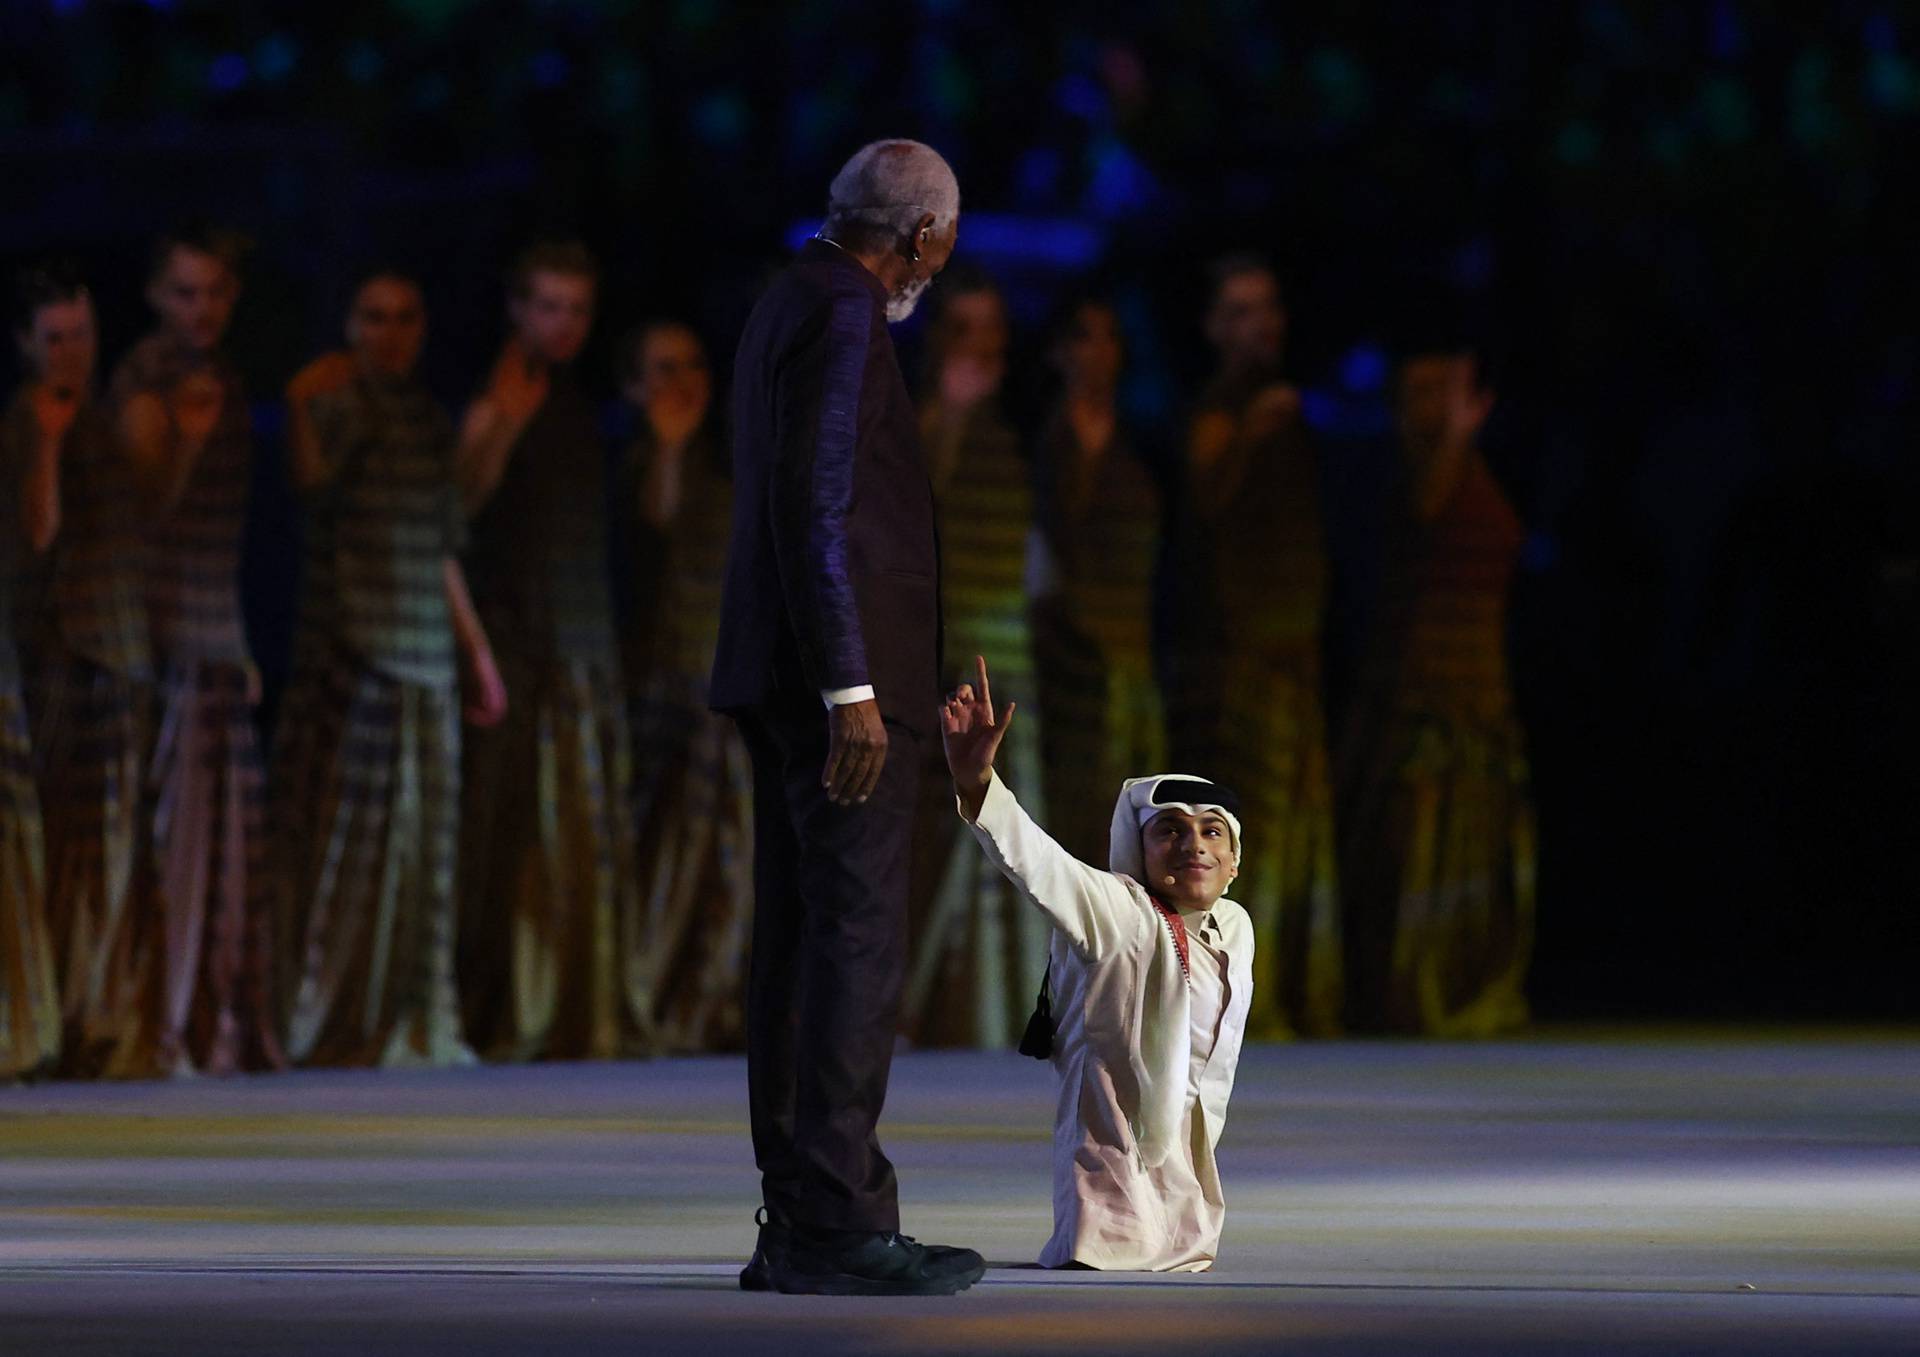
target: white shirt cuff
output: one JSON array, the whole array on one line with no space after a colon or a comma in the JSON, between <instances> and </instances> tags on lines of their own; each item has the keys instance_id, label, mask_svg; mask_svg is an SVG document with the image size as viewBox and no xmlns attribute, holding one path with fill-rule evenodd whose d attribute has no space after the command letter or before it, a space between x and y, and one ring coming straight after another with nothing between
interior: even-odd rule
<instances>
[{"instance_id":1,"label":"white shirt cuff","mask_svg":"<svg viewBox=\"0 0 1920 1357\"><path fill-rule=\"evenodd\" d=\"M845 688L820 690L823 700L827 708L873 700L875 693L873 686L869 684Z\"/></svg>"}]
</instances>

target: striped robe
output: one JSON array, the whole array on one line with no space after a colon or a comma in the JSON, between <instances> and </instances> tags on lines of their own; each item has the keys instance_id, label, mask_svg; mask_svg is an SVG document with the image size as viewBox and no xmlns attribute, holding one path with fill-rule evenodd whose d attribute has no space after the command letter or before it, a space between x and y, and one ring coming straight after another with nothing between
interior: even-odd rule
<instances>
[{"instance_id":1,"label":"striped robe","mask_svg":"<svg viewBox=\"0 0 1920 1357\"><path fill-rule=\"evenodd\" d=\"M650 994L658 1041L664 1050L742 1049L747 947L752 925L752 772L736 723L707 708L707 689L718 628L731 518L731 489L720 444L704 431L682 453L678 502L664 525L647 523L639 498L655 453L650 437L640 439L626 458L632 489L624 498L636 509L635 555L636 615L628 637L628 667L635 712L635 811L640 879L639 916L622 929L622 963L639 969L629 981L636 999Z\"/></svg>"},{"instance_id":2,"label":"striped robe","mask_svg":"<svg viewBox=\"0 0 1920 1357\"><path fill-rule=\"evenodd\" d=\"M295 669L282 709L274 761L279 936L287 940L282 989L290 1001L286 1051L294 1061L317 1064L447 1065L473 1062L463 1036L455 978L456 870L460 732L453 624L445 587L445 562L459 550L463 527L454 475L452 427L443 411L417 382L365 378L313 401L310 414L329 474L308 496L305 576Z\"/></svg>"},{"instance_id":3,"label":"striped robe","mask_svg":"<svg viewBox=\"0 0 1920 1357\"><path fill-rule=\"evenodd\" d=\"M1123 430L1092 461L1084 461L1064 412L1056 412L1036 445L1036 527L1029 550L1028 584L1043 731L1044 777L1057 840L1080 861L1104 864L1108 850L1110 801L1125 778L1166 765L1164 713L1150 646L1151 592L1161 533L1160 494Z\"/></svg>"},{"instance_id":4,"label":"striped robe","mask_svg":"<svg viewBox=\"0 0 1920 1357\"><path fill-rule=\"evenodd\" d=\"M1024 1025L1046 964L1049 930L1043 917L1024 905L1017 888L977 852L967 827L952 814L951 780L938 739L926 741L912 866L910 963L901 1018L903 1032L922 1044L994 1047L1012 1044ZM1031 476L1017 436L990 401L970 412L948 457L936 457L934 479L940 538L946 688L973 677L976 654L989 658L998 704L1036 688L1025 584L1027 550L1033 517ZM1001 772L1036 815L1044 810L1039 703L1024 704L998 756Z\"/></svg>"},{"instance_id":5,"label":"striped robe","mask_svg":"<svg viewBox=\"0 0 1920 1357\"><path fill-rule=\"evenodd\" d=\"M152 851L166 938L161 1022L169 1036L187 1030L191 1055L209 1071L283 1066L276 1029L264 856L264 771L255 719L258 679L244 633L239 594L240 551L250 486L252 450L249 407L238 373L225 355L193 355L158 333L138 343L115 370L111 396L117 408L141 392L165 398L189 372L204 367L220 381L225 392L220 417L189 475L179 500L154 521L147 543L145 596L158 682L157 719L148 768L152 807Z\"/></svg>"},{"instance_id":6,"label":"striped robe","mask_svg":"<svg viewBox=\"0 0 1920 1357\"><path fill-rule=\"evenodd\" d=\"M24 550L18 492L25 471L10 441L0 461L0 1080L52 1070L60 1050L61 1012L52 941L47 925L43 833L19 660L14 637L15 583Z\"/></svg>"},{"instance_id":7,"label":"striped robe","mask_svg":"<svg viewBox=\"0 0 1920 1357\"><path fill-rule=\"evenodd\" d=\"M1254 920L1259 962L1247 1034L1254 1039L1333 1034L1341 1024L1343 967L1329 755L1322 704L1321 628L1327 576L1316 455L1303 430L1297 426L1197 477L1191 473L1171 573L1180 586L1214 602L1209 608L1176 608L1167 674L1171 755L1175 768L1227 784L1241 796L1245 855L1234 893ZM1220 383L1207 393L1200 408L1240 416L1254 391L1245 385Z\"/></svg>"},{"instance_id":8,"label":"striped robe","mask_svg":"<svg viewBox=\"0 0 1920 1357\"><path fill-rule=\"evenodd\" d=\"M185 1059L183 1030L166 1022L167 936L147 875L143 775L152 693L149 647L140 595L141 559L134 527L137 499L104 411L88 401L67 434L60 467L61 522L54 540L23 581L21 636L36 783L44 827L48 923L53 941L64 1025L62 1069L71 1074L137 1077L173 1072ZM36 437L23 396L8 413L5 425L6 461L14 466Z\"/></svg>"},{"instance_id":9,"label":"striped robe","mask_svg":"<svg viewBox=\"0 0 1920 1357\"><path fill-rule=\"evenodd\" d=\"M1513 710L1505 647L1506 608L1521 537L1519 522L1482 458L1474 453L1438 513L1425 521L1403 512L1398 546L1390 559L1349 736L1343 747L1342 835L1345 893L1355 930L1354 1004L1356 1021L1369 1029L1455 1037L1491 1036L1520 1027L1529 1017L1524 991L1534 932L1535 835L1523 741Z\"/></svg>"},{"instance_id":10,"label":"striped robe","mask_svg":"<svg viewBox=\"0 0 1920 1357\"><path fill-rule=\"evenodd\" d=\"M468 731L463 752L460 866L460 987L471 1040L485 1055L501 1058L604 1058L651 1048L651 1002L636 991L620 924L638 911L630 793L632 757L610 595L607 452L593 407L567 373L556 373L546 400L512 450L501 483L473 516L466 568L477 611L491 641L508 694L507 718L494 729Z\"/></svg>"}]
</instances>

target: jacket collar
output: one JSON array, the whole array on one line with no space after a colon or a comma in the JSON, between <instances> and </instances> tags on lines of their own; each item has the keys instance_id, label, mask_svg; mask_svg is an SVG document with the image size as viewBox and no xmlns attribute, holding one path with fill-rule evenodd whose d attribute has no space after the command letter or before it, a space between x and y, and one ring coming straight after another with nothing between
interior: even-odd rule
<instances>
[{"instance_id":1,"label":"jacket collar","mask_svg":"<svg viewBox=\"0 0 1920 1357\"><path fill-rule=\"evenodd\" d=\"M798 257L807 262L823 263L839 272L849 272L858 276L877 302L884 307L888 299L887 290L878 278L849 251L839 245L820 236L813 236L803 246Z\"/></svg>"}]
</instances>

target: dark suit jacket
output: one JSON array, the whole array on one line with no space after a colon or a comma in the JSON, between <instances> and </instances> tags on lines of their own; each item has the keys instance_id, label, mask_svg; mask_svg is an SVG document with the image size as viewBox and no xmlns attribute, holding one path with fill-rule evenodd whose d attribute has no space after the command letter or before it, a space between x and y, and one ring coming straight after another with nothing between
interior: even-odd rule
<instances>
[{"instance_id":1,"label":"dark suit jacket","mask_svg":"<svg viewBox=\"0 0 1920 1357\"><path fill-rule=\"evenodd\" d=\"M938 701L939 557L931 488L920 450L917 421L886 326L886 290L870 272L839 247L815 239L757 303L741 338L733 378L734 513L721 621L709 697L714 710L733 711L803 696L817 702L820 691L872 684L883 715L923 734L932 730Z\"/></svg>"}]
</instances>

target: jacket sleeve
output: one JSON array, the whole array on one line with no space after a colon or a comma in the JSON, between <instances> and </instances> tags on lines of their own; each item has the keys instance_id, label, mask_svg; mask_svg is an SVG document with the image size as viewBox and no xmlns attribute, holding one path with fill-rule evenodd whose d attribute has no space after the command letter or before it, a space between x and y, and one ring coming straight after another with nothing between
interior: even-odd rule
<instances>
[{"instance_id":1,"label":"jacket sleeve","mask_svg":"<svg viewBox=\"0 0 1920 1357\"><path fill-rule=\"evenodd\" d=\"M1077 953L1089 960L1098 960L1138 943L1141 931L1150 925L1146 909L1134 895L1125 878L1081 862L1049 836L1026 814L1005 784L994 773L978 817L971 823L974 834L992 862L1043 912Z\"/></svg>"},{"instance_id":2,"label":"jacket sleeve","mask_svg":"<svg viewBox=\"0 0 1920 1357\"><path fill-rule=\"evenodd\" d=\"M850 557L847 523L853 500L859 408L873 321L873 301L867 294L837 294L805 324L780 362L774 382L775 462L769 484L770 514L780 583L808 682L820 690L853 688L870 683Z\"/></svg>"}]
</instances>

